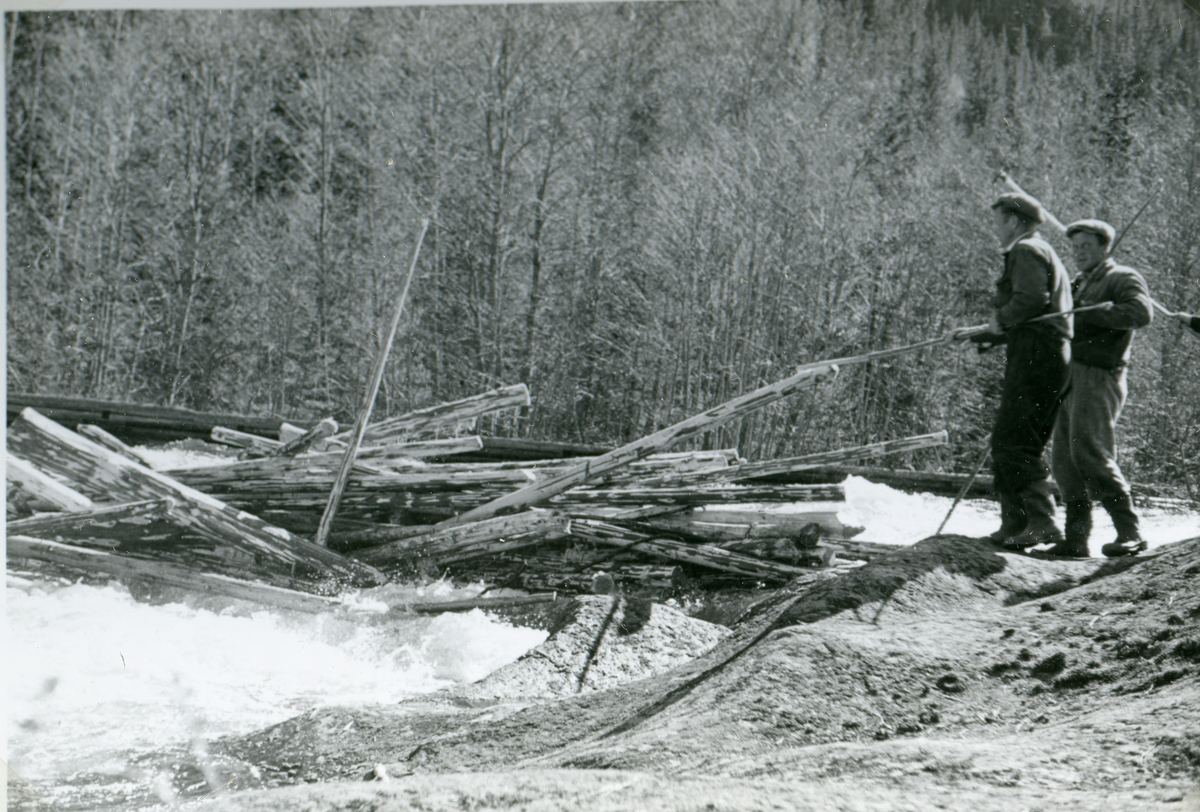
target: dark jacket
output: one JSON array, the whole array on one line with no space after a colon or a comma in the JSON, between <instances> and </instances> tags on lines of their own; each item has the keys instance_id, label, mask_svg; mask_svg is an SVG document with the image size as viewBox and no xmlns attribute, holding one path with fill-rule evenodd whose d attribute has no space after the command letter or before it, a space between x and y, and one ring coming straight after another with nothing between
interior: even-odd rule
<instances>
[{"instance_id":1,"label":"dark jacket","mask_svg":"<svg viewBox=\"0 0 1200 812\"><path fill-rule=\"evenodd\" d=\"M996 284L997 291L994 300L999 322L1006 332L1020 325L1020 329L1035 330L1049 337L1070 339L1072 335L1072 317L1068 315L1026 325L1020 324L1033 318L1052 313L1061 313L1072 309L1072 299L1069 278L1058 256L1050 245L1035 232L1017 240L1004 254L1004 269Z\"/></svg>"},{"instance_id":2,"label":"dark jacket","mask_svg":"<svg viewBox=\"0 0 1200 812\"><path fill-rule=\"evenodd\" d=\"M1107 302L1114 302L1112 309L1082 312L1075 315L1075 331L1072 343L1072 360L1083 365L1112 370L1122 369L1129 361L1134 331L1151 323L1153 316L1150 294L1144 278L1134 269L1116 264L1110 256L1091 270L1077 277L1072 286L1075 306L1080 307Z\"/></svg>"}]
</instances>

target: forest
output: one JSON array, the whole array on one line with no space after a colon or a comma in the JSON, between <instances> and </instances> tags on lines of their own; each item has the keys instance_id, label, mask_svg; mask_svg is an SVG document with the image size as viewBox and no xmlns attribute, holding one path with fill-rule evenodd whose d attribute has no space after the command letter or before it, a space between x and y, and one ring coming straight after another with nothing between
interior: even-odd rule
<instances>
[{"instance_id":1,"label":"forest","mask_svg":"<svg viewBox=\"0 0 1200 812\"><path fill-rule=\"evenodd\" d=\"M1144 206L1116 253L1146 276L1153 296L1170 310L1200 311L1200 9L1194 0L1085 2L1081 0L703 0L679 2L181 11L6 12L7 140L7 385L10 391L73 395L306 420L352 421L423 220L430 225L374 412L379 417L526 382L534 405L484 427L499 436L607 444L625 443L786 376L799 364L922 342L956 327L986 323L1000 262L989 210L1005 170L1063 222L1098 216L1122 231ZM760 460L949 429L952 447L913 453L901 462L923 470L970 471L982 452L998 396L1003 356L948 344L842 370L837 380L712 432L702 442ZM1138 334L1119 436L1123 467L1133 479L1200 492L1200 339L1162 316ZM1065 239L1044 230L1073 274Z\"/></svg>"}]
</instances>

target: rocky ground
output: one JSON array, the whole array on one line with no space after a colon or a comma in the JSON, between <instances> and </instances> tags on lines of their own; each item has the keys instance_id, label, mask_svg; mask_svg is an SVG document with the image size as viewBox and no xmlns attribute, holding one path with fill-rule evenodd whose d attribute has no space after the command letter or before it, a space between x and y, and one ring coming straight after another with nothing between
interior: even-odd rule
<instances>
[{"instance_id":1,"label":"rocky ground","mask_svg":"<svg viewBox=\"0 0 1200 812\"><path fill-rule=\"evenodd\" d=\"M1200 538L1164 546L1153 554L1125 560L1053 560L1003 552L973 538L932 537L839 577L801 584L766 596L726 631L656 605L652 608L602 595L573 604L543 647L474 686L396 706L320 709L247 737L213 743L208 767L241 790L209 798L194 808L212 812L263 810L413 810L503 809L676 810L1119 809L1200 810ZM580 669L595 648L597 655L578 694ZM181 759L179 785L200 773Z\"/></svg>"}]
</instances>

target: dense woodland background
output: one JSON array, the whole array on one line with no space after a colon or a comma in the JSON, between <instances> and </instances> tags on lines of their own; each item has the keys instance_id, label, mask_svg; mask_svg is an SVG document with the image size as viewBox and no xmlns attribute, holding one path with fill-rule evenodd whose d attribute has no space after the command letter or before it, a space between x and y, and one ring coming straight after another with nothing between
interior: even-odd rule
<instances>
[{"instance_id":1,"label":"dense woodland background","mask_svg":"<svg viewBox=\"0 0 1200 812\"><path fill-rule=\"evenodd\" d=\"M1200 6L1189 0L1143 2L733 0L709 2L178 12L6 13L8 298L8 388L306 419L352 419L423 216L432 223L375 412L379 417L521 381L530 384L534 408L486 427L497 434L617 445L788 375L796 364L912 343L985 320L999 261L988 208L1004 168L1063 221L1096 215L1120 228L1151 199L1117 253L1145 273L1154 295L1169 308L1200 311ZM998 394L1002 354L944 346L844 371L835 383L731 425L705 440L755 458L795 454L949 428L954 448L901 461L921 468L970 470L981 452ZM1139 334L1121 440L1127 472L1143 481L1200 487L1200 341L1162 317ZM1065 240L1047 230L1071 270Z\"/></svg>"}]
</instances>

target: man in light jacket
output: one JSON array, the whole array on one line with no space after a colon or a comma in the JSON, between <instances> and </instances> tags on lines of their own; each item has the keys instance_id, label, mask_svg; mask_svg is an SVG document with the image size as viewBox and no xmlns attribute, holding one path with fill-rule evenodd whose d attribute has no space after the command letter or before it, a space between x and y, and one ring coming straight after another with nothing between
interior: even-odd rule
<instances>
[{"instance_id":1,"label":"man in light jacket","mask_svg":"<svg viewBox=\"0 0 1200 812\"><path fill-rule=\"evenodd\" d=\"M1115 428L1127 396L1127 370L1135 330L1150 324L1154 315L1146 281L1136 270L1116 264L1109 253L1115 233L1111 225L1099 220L1083 220L1070 224L1065 232L1072 245L1074 261L1079 274L1071 285L1075 308L1111 302L1112 308L1075 313L1070 366L1070 388L1058 418L1053 438L1052 461L1053 474L1066 504L1065 540L1048 551L1052 554L1073 557L1087 557L1093 499L1107 510L1117 532L1116 540L1101 547L1104 555L1110 557L1136 554L1146 548L1133 507L1128 484L1117 463Z\"/></svg>"}]
</instances>

